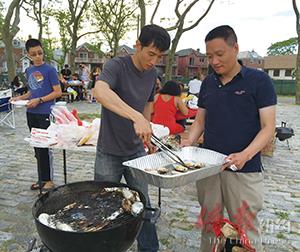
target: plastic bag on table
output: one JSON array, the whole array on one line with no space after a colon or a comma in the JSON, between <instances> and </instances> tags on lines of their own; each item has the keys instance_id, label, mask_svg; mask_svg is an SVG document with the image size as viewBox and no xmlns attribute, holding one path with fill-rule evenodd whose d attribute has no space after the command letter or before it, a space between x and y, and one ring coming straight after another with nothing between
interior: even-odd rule
<instances>
[{"instance_id":1,"label":"plastic bag on table","mask_svg":"<svg viewBox=\"0 0 300 252\"><path fill-rule=\"evenodd\" d=\"M71 146L75 147L79 140L84 136L86 132L86 128L82 126L79 126L75 124L54 124L52 123L48 128L48 130L51 134L55 134L58 140L58 145L61 146L66 146L71 147Z\"/></svg>"},{"instance_id":2,"label":"plastic bag on table","mask_svg":"<svg viewBox=\"0 0 300 252\"><path fill-rule=\"evenodd\" d=\"M161 138L165 136L168 136L170 132L169 128L164 126L165 125L155 124L151 122L151 126L153 133L156 137Z\"/></svg>"},{"instance_id":3,"label":"plastic bag on table","mask_svg":"<svg viewBox=\"0 0 300 252\"><path fill-rule=\"evenodd\" d=\"M54 106L51 108L51 112L52 116L53 117L56 124L78 124L78 120L76 118L67 108L68 107L62 106Z\"/></svg>"},{"instance_id":4,"label":"plastic bag on table","mask_svg":"<svg viewBox=\"0 0 300 252\"><path fill-rule=\"evenodd\" d=\"M32 145L36 147L40 147L43 148L48 147L57 143L57 139L56 135L48 131L48 129L32 128L31 131L30 138L25 138L25 141L27 141Z\"/></svg>"}]
</instances>

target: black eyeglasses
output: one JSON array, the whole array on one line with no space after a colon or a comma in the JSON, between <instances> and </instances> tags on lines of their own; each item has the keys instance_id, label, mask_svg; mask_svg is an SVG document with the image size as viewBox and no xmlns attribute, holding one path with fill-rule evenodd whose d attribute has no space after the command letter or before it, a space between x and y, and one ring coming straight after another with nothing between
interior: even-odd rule
<instances>
[{"instance_id":1,"label":"black eyeglasses","mask_svg":"<svg viewBox=\"0 0 300 252\"><path fill-rule=\"evenodd\" d=\"M28 55L31 57L35 57L39 55L43 55L43 52L41 51L36 52L38 53L32 53Z\"/></svg>"}]
</instances>

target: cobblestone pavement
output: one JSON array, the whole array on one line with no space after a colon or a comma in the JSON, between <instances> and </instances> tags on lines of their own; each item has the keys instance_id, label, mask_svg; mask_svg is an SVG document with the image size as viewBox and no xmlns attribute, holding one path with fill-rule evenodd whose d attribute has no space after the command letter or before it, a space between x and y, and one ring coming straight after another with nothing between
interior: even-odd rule
<instances>
[{"instance_id":1,"label":"cobblestone pavement","mask_svg":"<svg viewBox=\"0 0 300 252\"><path fill-rule=\"evenodd\" d=\"M300 251L300 142L299 138L300 132L300 106L293 105L293 99L284 97L279 99L277 122L278 126L282 120L286 121L294 128L295 136L290 139L290 151L285 142L276 141L276 149L273 157L264 157L263 162L265 169L265 204L264 209L260 214L264 231L263 241L266 251L275 252ZM29 190L29 186L36 180L36 162L34 158L33 149L26 144L23 139L29 135L25 120L25 108L16 108L16 130L0 126L0 186L1 190L0 199L0 252L17 252L26 251L28 242L32 238L38 238L32 216L31 208L39 193ZM162 213L157 225L160 244L160 251L164 252L199 251L200 239L200 230L194 226L201 208L198 205L194 183L189 185L170 190L162 189ZM67 152L68 176L68 182L72 182L93 179L93 172L94 154L74 152ZM55 168L54 179L57 186L63 184L62 159L62 151L54 150ZM83 102L79 102L69 105L77 108L79 112L94 113L100 112L100 105ZM158 199L157 194L157 188L150 186L150 194L153 204L156 205ZM130 251L136 251L134 244Z\"/></svg>"}]
</instances>

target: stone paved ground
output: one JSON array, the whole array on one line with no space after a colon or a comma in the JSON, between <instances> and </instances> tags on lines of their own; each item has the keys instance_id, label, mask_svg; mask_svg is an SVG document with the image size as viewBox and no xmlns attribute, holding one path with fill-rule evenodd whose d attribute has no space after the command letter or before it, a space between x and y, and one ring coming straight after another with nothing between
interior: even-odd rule
<instances>
[{"instance_id":1,"label":"stone paved ground","mask_svg":"<svg viewBox=\"0 0 300 252\"><path fill-rule=\"evenodd\" d=\"M300 107L293 104L293 99L284 97L279 99L277 119L277 125L284 119L295 129L295 136L290 140L291 150L288 149L285 142L276 141L276 149L272 158L266 157L262 159L265 169L265 207L260 215L264 229L264 238L265 250L271 252L279 251L283 252L292 251L300 251L300 142L299 138L300 130ZM0 252L20 252L26 250L28 241L34 237L38 238L31 213L31 208L37 197L37 192L28 190L30 185L36 178L36 166L32 148L27 145L23 140L29 134L25 121L24 108L17 108L16 113L16 127L15 131L0 125L0 186L1 190L0 197ZM194 226L200 211L197 201L194 183L189 185L170 190L162 189L162 213L157 225L161 248L160 251L164 252L199 251L200 239L200 231ZM94 155L85 153L68 152L67 160L68 168L68 182L93 179L93 169ZM59 185L63 184L62 161L62 152L55 150L55 183ZM72 107L78 108L79 112L95 113L100 111L99 105L83 102L71 104ZM157 188L150 186L150 193L154 206L157 201ZM134 245L130 251L136 251Z\"/></svg>"}]
</instances>

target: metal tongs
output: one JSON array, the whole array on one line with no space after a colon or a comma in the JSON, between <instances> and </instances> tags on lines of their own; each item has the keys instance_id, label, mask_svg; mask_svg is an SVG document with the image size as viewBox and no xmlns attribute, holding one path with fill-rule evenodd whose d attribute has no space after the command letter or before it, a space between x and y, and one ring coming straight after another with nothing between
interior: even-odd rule
<instances>
[{"instance_id":1,"label":"metal tongs","mask_svg":"<svg viewBox=\"0 0 300 252\"><path fill-rule=\"evenodd\" d=\"M151 142L162 151L171 159L177 163L187 168L190 168L182 159L167 146L157 137L153 134L152 134L151 138Z\"/></svg>"}]
</instances>

